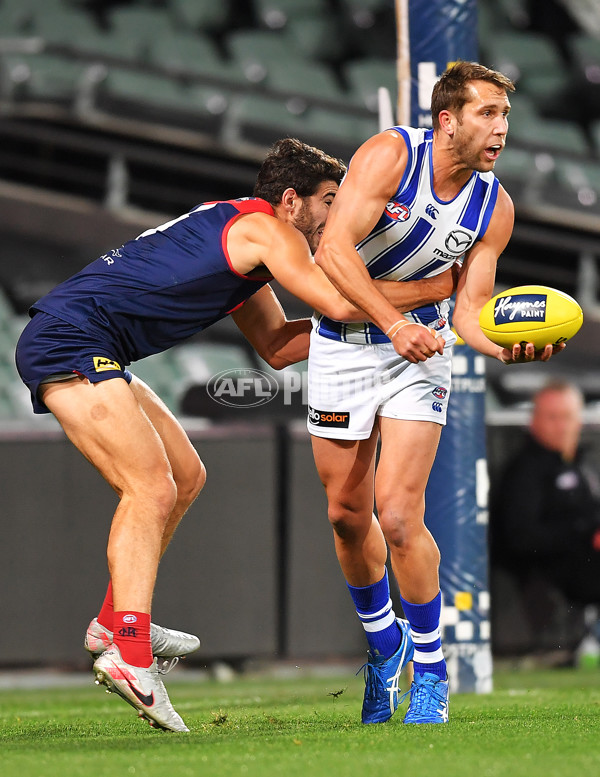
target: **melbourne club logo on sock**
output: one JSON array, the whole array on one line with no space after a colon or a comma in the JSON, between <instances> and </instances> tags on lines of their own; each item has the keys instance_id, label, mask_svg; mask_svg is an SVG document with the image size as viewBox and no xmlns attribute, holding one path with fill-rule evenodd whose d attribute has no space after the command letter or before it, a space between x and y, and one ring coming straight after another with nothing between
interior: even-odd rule
<instances>
[{"instance_id":1,"label":"melbourne club logo on sock","mask_svg":"<svg viewBox=\"0 0 600 777\"><path fill-rule=\"evenodd\" d=\"M119 636L124 637L128 637L137 638L137 631L135 627L131 626L123 626L118 631ZM124 623L129 624L133 624L137 622L137 616L133 614L124 615L122 619Z\"/></svg>"}]
</instances>

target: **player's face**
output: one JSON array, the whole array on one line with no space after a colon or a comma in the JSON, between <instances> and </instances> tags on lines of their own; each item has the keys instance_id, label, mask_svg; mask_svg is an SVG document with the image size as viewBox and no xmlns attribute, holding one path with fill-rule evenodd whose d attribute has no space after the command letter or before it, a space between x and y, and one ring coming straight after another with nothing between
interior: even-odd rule
<instances>
[{"instance_id":1,"label":"player's face","mask_svg":"<svg viewBox=\"0 0 600 777\"><path fill-rule=\"evenodd\" d=\"M319 244L331 205L338 190L338 184L334 181L324 181L311 196L302 198L300 207L293 219L293 224L305 237L313 254L315 253Z\"/></svg>"},{"instance_id":2,"label":"player's face","mask_svg":"<svg viewBox=\"0 0 600 777\"><path fill-rule=\"evenodd\" d=\"M508 114L510 110L510 104L505 90L485 81L472 81L469 86L472 97L464 106L459 117L454 138L454 148L462 164L467 168L481 172L487 172L494 169L495 163L504 147L508 128Z\"/></svg>"}]
</instances>

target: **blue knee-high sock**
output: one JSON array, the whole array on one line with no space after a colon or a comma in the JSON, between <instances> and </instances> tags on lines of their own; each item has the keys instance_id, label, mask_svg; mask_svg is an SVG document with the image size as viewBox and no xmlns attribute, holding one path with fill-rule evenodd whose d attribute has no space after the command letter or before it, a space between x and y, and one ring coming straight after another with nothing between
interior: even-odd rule
<instances>
[{"instance_id":1,"label":"blue knee-high sock","mask_svg":"<svg viewBox=\"0 0 600 777\"><path fill-rule=\"evenodd\" d=\"M386 570L382 579L378 582L372 585L364 587L357 587L347 584L358 614L364 628L371 653L375 656L382 655L389 659L399 648L402 636L397 623L390 596L389 580Z\"/></svg>"},{"instance_id":2,"label":"blue knee-high sock","mask_svg":"<svg viewBox=\"0 0 600 777\"><path fill-rule=\"evenodd\" d=\"M440 618L441 614L441 591L431 602L424 604L415 604L407 602L401 596L401 601L405 616L410 623L412 639L415 647L414 658L414 672L422 675L427 672L437 675L442 680L446 680L447 676L446 665L443 655L441 644Z\"/></svg>"}]
</instances>

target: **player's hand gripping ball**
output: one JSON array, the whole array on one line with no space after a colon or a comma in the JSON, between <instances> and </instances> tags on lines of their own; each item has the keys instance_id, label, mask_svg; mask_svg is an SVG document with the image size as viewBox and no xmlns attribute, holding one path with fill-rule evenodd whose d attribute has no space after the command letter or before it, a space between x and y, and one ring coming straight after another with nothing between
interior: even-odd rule
<instances>
[{"instance_id":1,"label":"player's hand gripping ball","mask_svg":"<svg viewBox=\"0 0 600 777\"><path fill-rule=\"evenodd\" d=\"M479 321L482 331L493 342L510 350L515 343L524 344L532 341L536 350L544 348L548 344L556 345L565 343L579 331L583 321L583 312L576 300L563 292L549 287L538 285L530 285L511 288L495 296L485 304L480 314Z\"/></svg>"}]
</instances>

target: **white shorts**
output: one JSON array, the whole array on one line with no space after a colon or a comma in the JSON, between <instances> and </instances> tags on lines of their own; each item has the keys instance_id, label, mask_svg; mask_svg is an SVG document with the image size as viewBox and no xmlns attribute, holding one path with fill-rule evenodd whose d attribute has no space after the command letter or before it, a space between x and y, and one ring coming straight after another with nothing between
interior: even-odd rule
<instances>
[{"instance_id":1,"label":"white shorts","mask_svg":"<svg viewBox=\"0 0 600 777\"><path fill-rule=\"evenodd\" d=\"M457 339L450 327L437 332L446 342L443 355L437 354L423 362L413 364L397 354L391 343L362 345L342 342L326 338L312 330L308 364L308 432L319 437L354 440L366 439L371 435L376 415L394 419L431 421L445 426L448 400L450 395L452 346Z\"/></svg>"}]
</instances>

